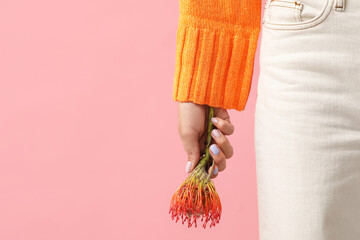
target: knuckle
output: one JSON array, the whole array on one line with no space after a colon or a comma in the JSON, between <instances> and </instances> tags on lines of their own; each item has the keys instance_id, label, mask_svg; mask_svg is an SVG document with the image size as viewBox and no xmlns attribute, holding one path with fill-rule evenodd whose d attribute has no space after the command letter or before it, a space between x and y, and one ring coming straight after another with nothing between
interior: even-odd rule
<instances>
[{"instance_id":1,"label":"knuckle","mask_svg":"<svg viewBox=\"0 0 360 240\"><path fill-rule=\"evenodd\" d=\"M224 171L226 168L226 161L224 161L220 166L219 164L218 171L220 172Z\"/></svg>"},{"instance_id":2,"label":"knuckle","mask_svg":"<svg viewBox=\"0 0 360 240\"><path fill-rule=\"evenodd\" d=\"M182 139L186 139L194 135L194 132L190 130L179 129L179 134Z\"/></svg>"},{"instance_id":3,"label":"knuckle","mask_svg":"<svg viewBox=\"0 0 360 240\"><path fill-rule=\"evenodd\" d=\"M198 150L194 149L192 149L184 148L185 152L186 152L188 157L197 157L200 153Z\"/></svg>"},{"instance_id":4,"label":"knuckle","mask_svg":"<svg viewBox=\"0 0 360 240\"><path fill-rule=\"evenodd\" d=\"M220 153L218 157L217 155L214 159L215 163L218 165L223 163L226 159L225 155L221 154Z\"/></svg>"},{"instance_id":5,"label":"knuckle","mask_svg":"<svg viewBox=\"0 0 360 240\"><path fill-rule=\"evenodd\" d=\"M233 155L233 148L229 148L231 149L227 152L226 157L228 159L232 157Z\"/></svg>"},{"instance_id":6,"label":"knuckle","mask_svg":"<svg viewBox=\"0 0 360 240\"><path fill-rule=\"evenodd\" d=\"M228 141L228 139L224 136L222 136L215 141L221 146L225 145Z\"/></svg>"},{"instance_id":7,"label":"knuckle","mask_svg":"<svg viewBox=\"0 0 360 240\"><path fill-rule=\"evenodd\" d=\"M226 140L222 139L218 139L215 141L218 146L223 149L227 144L226 145Z\"/></svg>"},{"instance_id":8,"label":"knuckle","mask_svg":"<svg viewBox=\"0 0 360 240\"><path fill-rule=\"evenodd\" d=\"M230 134L234 133L235 128L233 124L230 124Z\"/></svg>"},{"instance_id":9,"label":"knuckle","mask_svg":"<svg viewBox=\"0 0 360 240\"><path fill-rule=\"evenodd\" d=\"M218 123L217 124L217 128L221 129L225 126L224 125L223 119L219 119Z\"/></svg>"}]
</instances>

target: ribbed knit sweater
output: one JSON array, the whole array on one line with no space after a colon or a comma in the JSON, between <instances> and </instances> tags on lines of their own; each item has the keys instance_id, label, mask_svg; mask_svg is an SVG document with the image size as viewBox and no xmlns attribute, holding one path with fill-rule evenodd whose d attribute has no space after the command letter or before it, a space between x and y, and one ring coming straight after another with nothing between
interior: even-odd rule
<instances>
[{"instance_id":1,"label":"ribbed knit sweater","mask_svg":"<svg viewBox=\"0 0 360 240\"><path fill-rule=\"evenodd\" d=\"M180 0L180 10L176 40L176 62L173 86L173 101L190 102L228 109L244 110L250 92L256 46L261 25L261 0Z\"/></svg>"}]
</instances>

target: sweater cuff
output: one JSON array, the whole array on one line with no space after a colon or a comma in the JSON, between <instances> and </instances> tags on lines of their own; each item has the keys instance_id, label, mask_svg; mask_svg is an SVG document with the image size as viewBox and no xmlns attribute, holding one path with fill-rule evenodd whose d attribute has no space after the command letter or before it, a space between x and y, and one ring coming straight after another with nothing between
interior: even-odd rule
<instances>
[{"instance_id":1,"label":"sweater cuff","mask_svg":"<svg viewBox=\"0 0 360 240\"><path fill-rule=\"evenodd\" d=\"M251 28L244 26L240 26L234 31L224 31L217 29L193 27L180 24L177 31L176 58L175 75L173 85L173 100L181 102L189 102L228 109L244 110L250 92L256 48L260 28Z\"/></svg>"}]
</instances>

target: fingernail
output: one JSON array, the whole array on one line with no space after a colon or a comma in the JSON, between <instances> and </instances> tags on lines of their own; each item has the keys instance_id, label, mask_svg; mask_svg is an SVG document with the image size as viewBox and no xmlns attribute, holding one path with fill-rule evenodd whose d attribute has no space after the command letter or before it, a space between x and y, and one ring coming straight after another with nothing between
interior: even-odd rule
<instances>
[{"instance_id":1,"label":"fingernail","mask_svg":"<svg viewBox=\"0 0 360 240\"><path fill-rule=\"evenodd\" d=\"M188 173L190 171L191 165L191 161L188 161L186 165L186 172Z\"/></svg>"},{"instance_id":2,"label":"fingernail","mask_svg":"<svg viewBox=\"0 0 360 240\"><path fill-rule=\"evenodd\" d=\"M216 136L216 138L220 137L220 133L219 130L215 129L213 130L212 131L212 132L215 138Z\"/></svg>"},{"instance_id":3,"label":"fingernail","mask_svg":"<svg viewBox=\"0 0 360 240\"><path fill-rule=\"evenodd\" d=\"M210 146L210 149L212 153L216 155L219 154L219 150L215 144L214 144Z\"/></svg>"},{"instance_id":4,"label":"fingernail","mask_svg":"<svg viewBox=\"0 0 360 240\"><path fill-rule=\"evenodd\" d=\"M216 175L218 172L218 168L216 166L215 169L213 171L213 175Z\"/></svg>"},{"instance_id":5,"label":"fingernail","mask_svg":"<svg viewBox=\"0 0 360 240\"><path fill-rule=\"evenodd\" d=\"M217 119L213 117L212 119L211 117L211 120L213 123L214 124L218 123L218 120Z\"/></svg>"}]
</instances>

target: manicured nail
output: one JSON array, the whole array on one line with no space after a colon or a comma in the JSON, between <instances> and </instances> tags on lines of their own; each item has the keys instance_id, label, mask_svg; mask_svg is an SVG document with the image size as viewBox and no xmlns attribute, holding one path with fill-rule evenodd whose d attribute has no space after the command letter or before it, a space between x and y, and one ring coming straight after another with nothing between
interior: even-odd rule
<instances>
[{"instance_id":1,"label":"manicured nail","mask_svg":"<svg viewBox=\"0 0 360 240\"><path fill-rule=\"evenodd\" d=\"M188 173L190 171L191 165L191 161L188 161L186 165L186 172Z\"/></svg>"},{"instance_id":2,"label":"manicured nail","mask_svg":"<svg viewBox=\"0 0 360 240\"><path fill-rule=\"evenodd\" d=\"M214 144L210 146L210 149L212 153L216 155L219 154L219 150L215 144Z\"/></svg>"},{"instance_id":3,"label":"manicured nail","mask_svg":"<svg viewBox=\"0 0 360 240\"><path fill-rule=\"evenodd\" d=\"M213 123L214 124L218 123L218 120L217 119L213 117L212 119L211 117L211 120Z\"/></svg>"},{"instance_id":4,"label":"manicured nail","mask_svg":"<svg viewBox=\"0 0 360 240\"><path fill-rule=\"evenodd\" d=\"M216 175L218 172L218 168L216 166L213 171L213 175Z\"/></svg>"},{"instance_id":5,"label":"manicured nail","mask_svg":"<svg viewBox=\"0 0 360 240\"><path fill-rule=\"evenodd\" d=\"M212 131L212 132L215 138L216 136L216 138L220 137L220 133L219 130L215 129L213 130Z\"/></svg>"}]
</instances>

